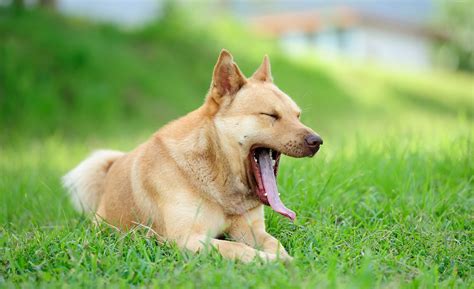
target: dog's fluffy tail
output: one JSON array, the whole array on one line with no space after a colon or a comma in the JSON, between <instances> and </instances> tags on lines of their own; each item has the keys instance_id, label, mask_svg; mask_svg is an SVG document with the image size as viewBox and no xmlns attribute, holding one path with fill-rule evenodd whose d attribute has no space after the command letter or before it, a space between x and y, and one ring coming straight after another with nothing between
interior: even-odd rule
<instances>
[{"instance_id":1,"label":"dog's fluffy tail","mask_svg":"<svg viewBox=\"0 0 474 289\"><path fill-rule=\"evenodd\" d=\"M74 207L79 211L90 211L95 212L98 206L104 190L104 182L107 173L114 161L115 161L125 154L122 152L110 150L100 150L93 153L76 167L65 175L62 179L63 186L68 190Z\"/></svg>"}]
</instances>

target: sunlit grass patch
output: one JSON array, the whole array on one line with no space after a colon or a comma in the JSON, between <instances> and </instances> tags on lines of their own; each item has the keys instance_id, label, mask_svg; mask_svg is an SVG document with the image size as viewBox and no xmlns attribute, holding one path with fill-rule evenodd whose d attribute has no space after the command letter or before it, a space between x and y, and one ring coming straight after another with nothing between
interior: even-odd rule
<instances>
[{"instance_id":1,"label":"sunlit grass patch","mask_svg":"<svg viewBox=\"0 0 474 289\"><path fill-rule=\"evenodd\" d=\"M348 139L339 146L325 146L315 159L297 159L283 158L278 182L284 201L299 214L294 224L267 209L267 225L270 232L279 238L297 260L289 267L279 264L262 264L244 265L224 260L216 254L196 256L181 252L172 244L163 244L149 238L142 229L122 234L106 227L97 227L86 217L81 217L73 211L59 183L60 176L87 154L88 143L71 143L59 137L50 138L41 143L11 147L4 151L0 162L2 197L2 275L7 277L7 281L27 284L33 280L39 284L60 284L59 280L67 280L76 286L104 284L156 284L170 288L199 284L203 286L224 285L230 288L257 287L269 284L274 287L317 286L324 288L345 287L356 284L366 288L417 284L430 287L436 284L455 284L468 286L472 269L468 261L473 252L470 244L473 168L470 150L470 138L463 135L432 140L425 138L399 140L402 133L382 140L374 137ZM133 147L133 140L119 141L117 147Z\"/></svg>"}]
</instances>

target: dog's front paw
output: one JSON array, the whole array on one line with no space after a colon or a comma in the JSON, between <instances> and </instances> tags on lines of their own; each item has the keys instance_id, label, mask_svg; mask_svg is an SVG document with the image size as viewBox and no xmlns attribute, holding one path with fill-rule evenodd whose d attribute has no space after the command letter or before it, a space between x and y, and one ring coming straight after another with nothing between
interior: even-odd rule
<instances>
[{"instance_id":1,"label":"dog's front paw","mask_svg":"<svg viewBox=\"0 0 474 289\"><path fill-rule=\"evenodd\" d=\"M264 261L265 262L272 262L278 260L278 258L276 254L264 252L263 251L259 251L256 257L260 260Z\"/></svg>"},{"instance_id":2,"label":"dog's front paw","mask_svg":"<svg viewBox=\"0 0 474 289\"><path fill-rule=\"evenodd\" d=\"M294 258L287 254L286 252L277 254L265 252L259 252L258 257L258 259L262 260L265 262L283 261L283 263L288 264L292 263Z\"/></svg>"},{"instance_id":3,"label":"dog's front paw","mask_svg":"<svg viewBox=\"0 0 474 289\"><path fill-rule=\"evenodd\" d=\"M286 264L291 264L293 262L294 258L291 256L287 254L286 256L281 256L280 259Z\"/></svg>"},{"instance_id":4,"label":"dog's front paw","mask_svg":"<svg viewBox=\"0 0 474 289\"><path fill-rule=\"evenodd\" d=\"M287 253L286 250L282 249L280 249L277 254L277 258L282 261L286 264L289 264L293 262L294 258Z\"/></svg>"}]
</instances>

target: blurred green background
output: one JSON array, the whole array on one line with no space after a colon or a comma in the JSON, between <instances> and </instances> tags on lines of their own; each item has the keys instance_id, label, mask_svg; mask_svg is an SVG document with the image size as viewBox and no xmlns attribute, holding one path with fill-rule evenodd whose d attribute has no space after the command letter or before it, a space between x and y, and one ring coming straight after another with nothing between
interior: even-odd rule
<instances>
[{"instance_id":1,"label":"blurred green background","mask_svg":"<svg viewBox=\"0 0 474 289\"><path fill-rule=\"evenodd\" d=\"M0 285L30 287L64 287L63 279L73 286L146 286L152 284L169 288L197 286L257 287L386 288L472 287L473 124L474 110L473 1L432 2L363 1L359 3L312 1L205 1L201 2L121 1L69 1L0 1ZM269 54L275 83L302 107L302 120L324 137L324 147L313 160L294 160L284 157L279 183L283 197L299 216L295 224L287 223L268 210L267 226L298 259L290 270L282 265L248 267L214 258L182 256L171 244L162 248L137 231L122 237L103 228L95 228L72 209L58 179L94 149L103 148L130 150L145 140L163 124L196 108L202 103L210 83L213 66L222 47L230 50L243 72L249 77L258 66L264 54Z\"/></svg>"}]
</instances>

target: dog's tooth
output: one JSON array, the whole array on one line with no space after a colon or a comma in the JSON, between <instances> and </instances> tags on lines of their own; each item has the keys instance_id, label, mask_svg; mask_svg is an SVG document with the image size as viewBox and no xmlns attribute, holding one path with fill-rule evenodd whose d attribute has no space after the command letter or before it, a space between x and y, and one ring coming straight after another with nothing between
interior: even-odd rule
<instances>
[{"instance_id":1,"label":"dog's tooth","mask_svg":"<svg viewBox=\"0 0 474 289\"><path fill-rule=\"evenodd\" d=\"M267 196L267 193L264 193L264 196Z\"/></svg>"}]
</instances>

